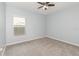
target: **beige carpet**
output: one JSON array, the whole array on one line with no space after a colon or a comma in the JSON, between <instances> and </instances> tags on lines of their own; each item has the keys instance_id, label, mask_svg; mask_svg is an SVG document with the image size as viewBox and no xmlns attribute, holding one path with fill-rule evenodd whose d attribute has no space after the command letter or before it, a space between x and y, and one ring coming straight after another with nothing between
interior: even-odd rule
<instances>
[{"instance_id":1,"label":"beige carpet","mask_svg":"<svg viewBox=\"0 0 79 59\"><path fill-rule=\"evenodd\" d=\"M74 46L69 44L66 44L66 43L51 39L47 38L40 38L42 39L31 40L33 41L25 42L23 43L10 46L7 47L5 53L6 56L79 56L79 47Z\"/></svg>"}]
</instances>

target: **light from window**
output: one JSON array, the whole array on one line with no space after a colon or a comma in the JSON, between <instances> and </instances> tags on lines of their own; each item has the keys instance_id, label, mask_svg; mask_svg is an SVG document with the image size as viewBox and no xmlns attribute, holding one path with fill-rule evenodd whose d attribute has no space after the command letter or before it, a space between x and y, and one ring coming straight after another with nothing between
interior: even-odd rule
<instances>
[{"instance_id":1,"label":"light from window","mask_svg":"<svg viewBox=\"0 0 79 59\"><path fill-rule=\"evenodd\" d=\"M17 17L13 17L13 25L16 26L25 26L25 18Z\"/></svg>"},{"instance_id":2,"label":"light from window","mask_svg":"<svg viewBox=\"0 0 79 59\"><path fill-rule=\"evenodd\" d=\"M24 35L25 33L25 18L17 17L13 17L13 22L14 30L14 34L15 36L20 35Z\"/></svg>"}]
</instances>

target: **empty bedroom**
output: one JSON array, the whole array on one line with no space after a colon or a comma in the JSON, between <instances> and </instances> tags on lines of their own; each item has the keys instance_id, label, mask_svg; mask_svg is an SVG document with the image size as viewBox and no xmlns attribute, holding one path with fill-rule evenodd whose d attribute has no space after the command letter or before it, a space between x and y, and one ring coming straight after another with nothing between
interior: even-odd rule
<instances>
[{"instance_id":1,"label":"empty bedroom","mask_svg":"<svg viewBox=\"0 0 79 59\"><path fill-rule=\"evenodd\" d=\"M0 2L0 24L1 22L0 29L0 55L7 56L79 56L79 2Z\"/></svg>"}]
</instances>

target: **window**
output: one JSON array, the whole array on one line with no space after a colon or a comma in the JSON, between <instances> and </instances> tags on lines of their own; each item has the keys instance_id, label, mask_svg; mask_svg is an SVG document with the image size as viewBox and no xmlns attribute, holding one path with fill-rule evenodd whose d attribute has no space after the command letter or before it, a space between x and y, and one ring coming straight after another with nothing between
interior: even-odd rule
<instances>
[{"instance_id":1,"label":"window","mask_svg":"<svg viewBox=\"0 0 79 59\"><path fill-rule=\"evenodd\" d=\"M25 18L17 17L13 17L13 23L14 31L14 35L24 35L25 33Z\"/></svg>"},{"instance_id":2,"label":"window","mask_svg":"<svg viewBox=\"0 0 79 59\"><path fill-rule=\"evenodd\" d=\"M13 19L13 24L15 27L18 26L25 26L25 18L15 17Z\"/></svg>"}]
</instances>

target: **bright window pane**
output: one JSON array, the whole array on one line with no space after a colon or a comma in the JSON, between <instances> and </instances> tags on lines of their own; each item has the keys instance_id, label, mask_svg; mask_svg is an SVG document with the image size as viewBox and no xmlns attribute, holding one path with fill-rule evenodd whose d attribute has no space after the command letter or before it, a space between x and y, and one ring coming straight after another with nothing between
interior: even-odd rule
<instances>
[{"instance_id":1,"label":"bright window pane","mask_svg":"<svg viewBox=\"0 0 79 59\"><path fill-rule=\"evenodd\" d=\"M25 26L25 18L15 17L13 17L13 25L16 26Z\"/></svg>"},{"instance_id":2,"label":"bright window pane","mask_svg":"<svg viewBox=\"0 0 79 59\"><path fill-rule=\"evenodd\" d=\"M14 35L18 36L19 35L24 35L25 33L25 18L17 17L13 17L13 21L14 31Z\"/></svg>"}]
</instances>

